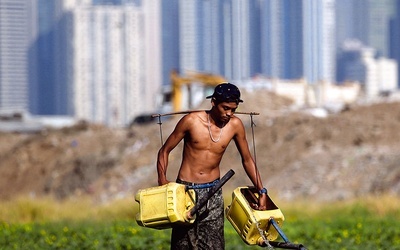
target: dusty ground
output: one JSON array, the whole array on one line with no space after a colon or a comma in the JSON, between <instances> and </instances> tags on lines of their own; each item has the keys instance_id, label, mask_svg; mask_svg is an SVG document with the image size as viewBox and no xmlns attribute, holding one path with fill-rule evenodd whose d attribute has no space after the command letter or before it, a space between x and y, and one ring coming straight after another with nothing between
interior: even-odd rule
<instances>
[{"instance_id":1,"label":"dusty ground","mask_svg":"<svg viewBox=\"0 0 400 250\"><path fill-rule=\"evenodd\" d=\"M256 152L256 160L265 184L273 195L284 199L305 198L330 201L390 192L400 195L400 102L383 102L366 105L351 105L341 112L324 118L317 118L299 110L294 111L291 100L263 91L257 91L257 93L244 93L244 102L238 111L246 112L253 111L261 114L253 117L255 125L254 129L255 149L252 140L250 116L240 115L246 127L251 150ZM112 130L102 126L82 123L73 127L60 130L47 130L37 134L0 133L0 199L9 199L22 195L38 196L49 195L61 199L73 196L90 195L97 201L107 201L118 198L134 196L138 189L156 185L155 157L161 142L160 128L156 121L147 125L137 125L129 129ZM237 173L223 188L228 191L238 186L250 184L240 164L240 160L233 143L228 148L222 164L222 174L232 168ZM177 150L173 151L168 173L170 180L174 180L180 158L180 144ZM163 120L162 128L163 141L172 130L180 116L174 116ZM201 106L207 108L210 103L206 102Z\"/></svg>"}]
</instances>

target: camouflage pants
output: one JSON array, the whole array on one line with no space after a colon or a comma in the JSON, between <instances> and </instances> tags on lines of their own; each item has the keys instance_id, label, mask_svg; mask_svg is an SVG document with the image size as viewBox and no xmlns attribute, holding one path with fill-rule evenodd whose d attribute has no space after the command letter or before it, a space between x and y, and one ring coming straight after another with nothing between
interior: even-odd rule
<instances>
[{"instance_id":1,"label":"camouflage pants","mask_svg":"<svg viewBox=\"0 0 400 250\"><path fill-rule=\"evenodd\" d=\"M225 248L224 233L224 206L222 193L222 189L219 189L208 202L196 215L196 219L194 223L188 226L181 226L177 225L173 227L171 239L171 249L177 250L186 249L200 250L204 249L221 250ZM194 189L198 200L202 199L203 196L207 196L210 188L203 188L201 189ZM187 183L177 180L176 181L187 185Z\"/></svg>"}]
</instances>

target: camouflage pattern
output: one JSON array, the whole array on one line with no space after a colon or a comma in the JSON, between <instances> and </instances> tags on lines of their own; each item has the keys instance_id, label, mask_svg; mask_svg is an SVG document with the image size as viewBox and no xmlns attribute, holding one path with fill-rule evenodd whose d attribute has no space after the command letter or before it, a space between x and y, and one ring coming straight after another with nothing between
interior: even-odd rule
<instances>
[{"instance_id":1,"label":"camouflage pattern","mask_svg":"<svg viewBox=\"0 0 400 250\"><path fill-rule=\"evenodd\" d=\"M222 189L219 189L208 201L206 205L197 212L195 222L188 226L175 225L172 230L171 243L171 249L178 250L186 249L201 250L206 249L221 250L225 248L224 233L224 206L222 193ZM210 188L205 188L203 189L194 189L198 200L202 199L203 196L207 196Z\"/></svg>"}]
</instances>

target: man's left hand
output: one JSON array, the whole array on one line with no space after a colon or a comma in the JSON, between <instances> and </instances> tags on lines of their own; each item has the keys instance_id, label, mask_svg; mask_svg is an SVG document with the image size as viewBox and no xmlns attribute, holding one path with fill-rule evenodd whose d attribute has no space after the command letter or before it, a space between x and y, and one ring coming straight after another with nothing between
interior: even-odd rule
<instances>
[{"instance_id":1,"label":"man's left hand","mask_svg":"<svg viewBox=\"0 0 400 250\"><path fill-rule=\"evenodd\" d=\"M263 193L265 194L261 194L259 198L258 206L258 210L266 210L267 208L267 194Z\"/></svg>"}]
</instances>

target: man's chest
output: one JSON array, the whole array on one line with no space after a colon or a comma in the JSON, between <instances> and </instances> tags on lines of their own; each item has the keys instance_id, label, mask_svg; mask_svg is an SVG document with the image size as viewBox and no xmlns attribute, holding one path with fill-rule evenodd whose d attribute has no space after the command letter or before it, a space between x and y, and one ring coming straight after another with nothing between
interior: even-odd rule
<instances>
[{"instance_id":1,"label":"man's chest","mask_svg":"<svg viewBox=\"0 0 400 250\"><path fill-rule=\"evenodd\" d=\"M228 145L231 140L233 135L228 129L224 128L220 129L221 128L217 128L199 127L201 128L192 129L187 135L184 142L191 144L191 146L198 149L217 150L217 151L224 150Z\"/></svg>"}]
</instances>

